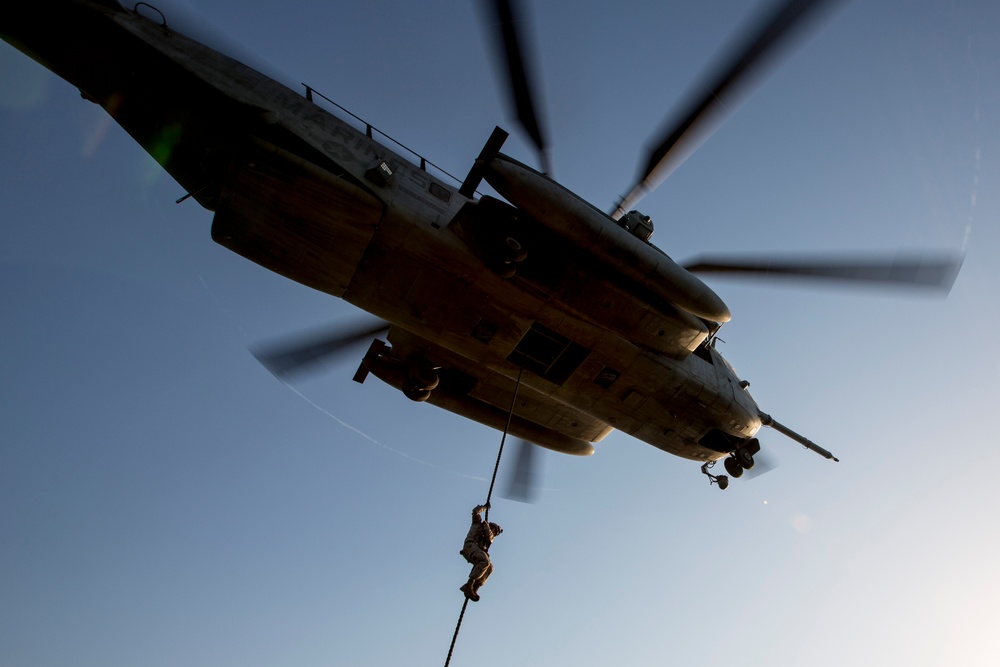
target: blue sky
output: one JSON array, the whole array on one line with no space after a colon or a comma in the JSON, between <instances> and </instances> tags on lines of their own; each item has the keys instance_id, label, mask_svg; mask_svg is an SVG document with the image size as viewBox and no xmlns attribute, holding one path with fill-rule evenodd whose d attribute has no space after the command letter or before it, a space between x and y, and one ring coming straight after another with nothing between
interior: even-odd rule
<instances>
[{"instance_id":1,"label":"blue sky","mask_svg":"<svg viewBox=\"0 0 1000 667\"><path fill-rule=\"evenodd\" d=\"M761 439L780 467L721 493L707 484L695 465L614 433L589 460L547 455L541 503L529 506L498 500L490 516L506 528L492 551L497 572L466 616L452 664L651 665L995 665L1000 659L992 635L1000 620L996 413L1000 213L1000 6L987 1L872 0L848 3L801 43L711 139L639 207L656 221L655 243L679 260L709 251L966 249L966 263L949 299L714 280L733 313L720 345L765 411L839 455L841 464L825 461L770 430ZM4 317L0 372L0 662L6 665L269 665L444 664L468 567L458 554L471 506L484 499L500 435L427 405L415 405L376 380L353 384L354 359L292 389L274 380L247 352L248 345L323 325L364 321L363 313L251 264L210 241L210 214L191 202L173 204L184 193L97 106L5 44L0 44L0 304ZM496 123L515 131L505 150L528 161L532 156L503 111L477 11L467 2L205 2L183 6L235 50L292 85L305 81L454 174L463 176ZM632 183L644 144L755 5L738 1L601 3L584 0L568 10L540 1L531 5L557 179L604 209Z\"/></svg>"}]
</instances>

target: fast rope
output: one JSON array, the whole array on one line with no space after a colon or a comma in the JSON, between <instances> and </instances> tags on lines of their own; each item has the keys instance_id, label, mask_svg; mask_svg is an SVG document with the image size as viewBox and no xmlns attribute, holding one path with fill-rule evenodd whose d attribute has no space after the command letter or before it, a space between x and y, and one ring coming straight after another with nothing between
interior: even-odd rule
<instances>
[{"instance_id":1,"label":"fast rope","mask_svg":"<svg viewBox=\"0 0 1000 667\"><path fill-rule=\"evenodd\" d=\"M502 455L504 448L505 442L511 422L519 388L523 372L523 367L519 371L509 410L498 453L486 501L485 519L488 523L490 502L495 484Z\"/></svg>"},{"instance_id":2,"label":"fast rope","mask_svg":"<svg viewBox=\"0 0 1000 667\"><path fill-rule=\"evenodd\" d=\"M464 601L456 627L451 643L445 663L445 667L449 666L450 662L465 612L469 602L469 598L466 597Z\"/></svg>"},{"instance_id":3,"label":"fast rope","mask_svg":"<svg viewBox=\"0 0 1000 667\"><path fill-rule=\"evenodd\" d=\"M486 507L484 520L488 523L490 502L495 484L506 438L510 427L523 372L523 367L519 371L500 445L485 505ZM470 599L466 597L463 603L453 636L444 667L449 667L453 652L466 610Z\"/></svg>"}]
</instances>

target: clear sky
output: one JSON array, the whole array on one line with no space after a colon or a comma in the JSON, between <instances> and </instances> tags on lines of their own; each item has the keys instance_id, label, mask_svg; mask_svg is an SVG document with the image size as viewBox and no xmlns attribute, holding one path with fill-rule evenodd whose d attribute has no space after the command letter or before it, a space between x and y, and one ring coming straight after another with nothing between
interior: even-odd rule
<instances>
[{"instance_id":1,"label":"clear sky","mask_svg":"<svg viewBox=\"0 0 1000 667\"><path fill-rule=\"evenodd\" d=\"M535 506L496 499L491 517L506 528L492 550L496 572L466 616L452 664L792 666L1000 664L1000 556L997 428L1000 307L1000 4L989 0L857 0L838 10L795 49L715 135L640 207L656 221L655 243L679 260L708 251L966 249L966 263L949 298L712 281L733 312L719 348L747 380L762 409L840 456L841 464L826 461L770 430L760 436L780 467L721 492L700 475L697 466L615 433L587 460L545 453L545 489ZM469 567L458 554L471 507L485 497L500 434L432 407L413 403L373 378L362 386L351 382L357 358L291 389L272 378L246 351L250 345L323 325L364 321L363 312L263 270L210 241L211 215L192 201L173 204L184 192L97 107L4 43L0 47L0 664L16 667L217 667L444 664ZM295 84L308 83L456 175L463 176L496 123L514 131L506 151L534 160L504 112L475 3L458 0L341 2L205 0L186 10L226 36L227 47ZM735 0L612 2L531 3L557 179L604 210L634 181L643 145L757 3Z\"/></svg>"}]
</instances>

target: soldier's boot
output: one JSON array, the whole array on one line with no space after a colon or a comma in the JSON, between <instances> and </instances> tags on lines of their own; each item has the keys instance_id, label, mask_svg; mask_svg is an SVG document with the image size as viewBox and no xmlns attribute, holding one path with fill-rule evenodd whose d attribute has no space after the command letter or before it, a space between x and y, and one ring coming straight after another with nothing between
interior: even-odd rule
<instances>
[{"instance_id":1,"label":"soldier's boot","mask_svg":"<svg viewBox=\"0 0 1000 667\"><path fill-rule=\"evenodd\" d=\"M459 588L465 595L469 599L473 601L479 601L480 598L473 588L473 583L471 580Z\"/></svg>"}]
</instances>

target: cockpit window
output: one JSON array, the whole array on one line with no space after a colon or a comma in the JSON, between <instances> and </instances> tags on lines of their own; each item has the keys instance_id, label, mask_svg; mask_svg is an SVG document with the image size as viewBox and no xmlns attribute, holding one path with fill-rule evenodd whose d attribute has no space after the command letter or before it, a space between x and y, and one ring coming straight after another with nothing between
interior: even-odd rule
<instances>
[{"instance_id":1,"label":"cockpit window","mask_svg":"<svg viewBox=\"0 0 1000 667\"><path fill-rule=\"evenodd\" d=\"M700 345L694 352L694 355L699 358L709 363L714 365L714 361L712 352L711 348L704 345Z\"/></svg>"},{"instance_id":2,"label":"cockpit window","mask_svg":"<svg viewBox=\"0 0 1000 667\"><path fill-rule=\"evenodd\" d=\"M735 369L722 355L717 352L713 350L714 354L722 363L729 371L732 375L738 378L739 376Z\"/></svg>"}]
</instances>

